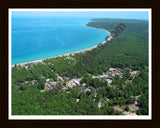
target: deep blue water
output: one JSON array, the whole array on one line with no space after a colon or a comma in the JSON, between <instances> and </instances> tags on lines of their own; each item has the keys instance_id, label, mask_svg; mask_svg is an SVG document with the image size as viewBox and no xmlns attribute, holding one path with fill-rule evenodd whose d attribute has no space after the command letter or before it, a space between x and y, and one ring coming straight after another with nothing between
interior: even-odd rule
<instances>
[{"instance_id":1,"label":"deep blue water","mask_svg":"<svg viewBox=\"0 0 160 128\"><path fill-rule=\"evenodd\" d=\"M12 56L12 64L16 64L33 61L46 58L52 57L77 51L92 47L104 41L106 36L109 35L106 31L101 30L85 26L85 24L89 22L91 20L88 18L84 18L62 17L38 17L34 18L12 17L11 25L12 27L11 34L11 38L12 52L11 50Z\"/></svg>"}]
</instances>

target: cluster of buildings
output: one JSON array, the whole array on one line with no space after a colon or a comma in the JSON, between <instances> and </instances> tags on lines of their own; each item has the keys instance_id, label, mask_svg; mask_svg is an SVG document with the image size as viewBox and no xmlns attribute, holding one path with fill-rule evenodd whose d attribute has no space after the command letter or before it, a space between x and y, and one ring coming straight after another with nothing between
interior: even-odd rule
<instances>
[{"instance_id":1,"label":"cluster of buildings","mask_svg":"<svg viewBox=\"0 0 160 128\"><path fill-rule=\"evenodd\" d=\"M86 85L84 82L82 86L80 83L80 82L82 79L83 78L79 78L75 76L74 75L71 79L69 78L62 78L61 76L57 75L58 81L58 82L53 80L47 79L46 80L45 85L47 86L47 90L55 88L58 84L59 82L63 84L62 88L63 90L67 90L69 86L70 87L77 86L77 89L81 91L84 91L85 94L87 91L91 91L95 89L95 88L91 86L87 87L84 86ZM106 72L101 75L96 76L92 76L92 78L97 78L101 79L106 80L109 86L113 86L111 84L113 79L115 79L117 75L121 80L123 77L123 69L117 68L110 68L108 72ZM138 76L140 73L140 71L133 71L129 70L130 75L134 77L134 76ZM96 94L95 95L96 97Z\"/></svg>"},{"instance_id":2,"label":"cluster of buildings","mask_svg":"<svg viewBox=\"0 0 160 128\"><path fill-rule=\"evenodd\" d=\"M47 87L46 91L47 90L52 89L56 87L58 83L56 81L48 79L47 78L45 84Z\"/></svg>"},{"instance_id":3,"label":"cluster of buildings","mask_svg":"<svg viewBox=\"0 0 160 128\"><path fill-rule=\"evenodd\" d=\"M119 76L120 79L124 78L123 77L123 69L119 68L110 68L108 72L103 73L103 75L93 76L91 77L96 78L103 79L107 81L109 86L113 86L111 85L113 78L114 80L116 76ZM134 76L132 77L137 76L140 74L140 71L131 71L131 69L129 69L130 76Z\"/></svg>"},{"instance_id":4,"label":"cluster of buildings","mask_svg":"<svg viewBox=\"0 0 160 128\"><path fill-rule=\"evenodd\" d=\"M91 77L96 78L98 78L103 79L107 81L109 86L111 86L112 80L113 79L114 79L117 74L120 78L121 80L123 77L123 72L122 74L123 70L119 68L110 68L108 72L103 73L103 75L93 76Z\"/></svg>"},{"instance_id":5,"label":"cluster of buildings","mask_svg":"<svg viewBox=\"0 0 160 128\"><path fill-rule=\"evenodd\" d=\"M45 86L46 84L46 90L49 90L55 88L58 84L63 85L62 88L63 90L67 90L69 86L70 87L77 86L77 89L81 91L84 91L86 93L87 91L91 91L95 89L95 88L91 86L87 87L86 88L86 83L83 83L81 86L80 82L82 79L83 78L79 78L76 76L72 76L71 80L70 78L64 78L60 76L57 73L57 77L58 81L55 81L51 79L46 79ZM113 86L111 84L113 79L115 79L117 75L118 75L121 80L123 77L123 70L119 68L111 68L107 71L109 72L105 72L101 75L96 76L92 76L92 78L97 78L101 79L106 80L109 86ZM130 76L133 76L134 77L139 75L140 73L140 71L131 71L131 69L129 69ZM34 80L33 79L32 84L35 84L36 80ZM41 78L46 78L43 76L41 76ZM43 63L42 61L41 63Z\"/></svg>"},{"instance_id":6,"label":"cluster of buildings","mask_svg":"<svg viewBox=\"0 0 160 128\"><path fill-rule=\"evenodd\" d=\"M123 70L119 68L110 68L108 74L112 76L113 77L115 77L117 74L120 78L121 80L123 77Z\"/></svg>"}]
</instances>

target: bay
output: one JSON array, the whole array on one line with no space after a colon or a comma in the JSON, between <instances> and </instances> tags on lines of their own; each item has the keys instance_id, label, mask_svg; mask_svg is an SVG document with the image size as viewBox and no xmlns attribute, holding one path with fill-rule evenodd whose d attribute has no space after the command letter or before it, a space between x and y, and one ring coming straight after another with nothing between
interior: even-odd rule
<instances>
[{"instance_id":1,"label":"bay","mask_svg":"<svg viewBox=\"0 0 160 128\"><path fill-rule=\"evenodd\" d=\"M92 47L96 45L105 41L105 37L109 35L107 32L99 29L88 27L86 25L89 21L90 23L90 18L70 17L12 17L11 26L11 51L12 65L15 64L23 63L42 59L53 57L70 53L78 51Z\"/></svg>"}]
</instances>

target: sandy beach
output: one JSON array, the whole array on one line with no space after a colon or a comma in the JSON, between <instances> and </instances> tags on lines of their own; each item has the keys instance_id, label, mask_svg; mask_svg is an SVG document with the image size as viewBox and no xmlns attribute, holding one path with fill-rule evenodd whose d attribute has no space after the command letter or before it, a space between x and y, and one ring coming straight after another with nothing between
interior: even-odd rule
<instances>
[{"instance_id":1,"label":"sandy beach","mask_svg":"<svg viewBox=\"0 0 160 128\"><path fill-rule=\"evenodd\" d=\"M32 61L24 63L17 64L15 65L19 66L17 65L24 66L27 64L36 63L43 62L44 60L53 58L65 56L66 57L70 55L73 55L77 53L83 53L87 51L91 51L93 49L97 47L97 45L89 48L74 52L66 54L53 57L43 59L39 60ZM110 39L109 37L108 40L105 41L99 44L105 45L104 44L112 40L113 38L111 35L111 33L107 30L99 28L95 28L98 29L100 29L105 31L110 34ZM16 64L12 65L12 67L16 66L14 65Z\"/></svg>"}]
</instances>

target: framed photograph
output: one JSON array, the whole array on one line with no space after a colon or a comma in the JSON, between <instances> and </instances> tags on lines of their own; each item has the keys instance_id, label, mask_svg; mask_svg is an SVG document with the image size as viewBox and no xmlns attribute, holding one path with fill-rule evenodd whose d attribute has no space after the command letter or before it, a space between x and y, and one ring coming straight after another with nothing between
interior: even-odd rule
<instances>
[{"instance_id":1,"label":"framed photograph","mask_svg":"<svg viewBox=\"0 0 160 128\"><path fill-rule=\"evenodd\" d=\"M92 128L107 127L117 128L118 127L134 127L157 128L159 125L159 105L160 98L158 77L159 37L159 4L158 0L152 1L136 0L132 1L122 0L86 0L76 0L68 1L62 0L58 1L54 0L31 0L23 1L16 0L12 1L4 1L1 5L1 40L0 46L1 56L0 66L2 71L1 76L1 86L0 90L1 98L0 108L1 122L4 128L20 128L24 127L29 128L38 128L43 127L47 128L56 127L73 127L77 128L82 127Z\"/></svg>"},{"instance_id":2,"label":"framed photograph","mask_svg":"<svg viewBox=\"0 0 160 128\"><path fill-rule=\"evenodd\" d=\"M88 8L84 9L9 9L9 68L10 73L9 82L9 119L88 119L99 119L103 120L110 119L151 119L151 89L152 91L151 81L151 9L91 9Z\"/></svg>"}]
</instances>

